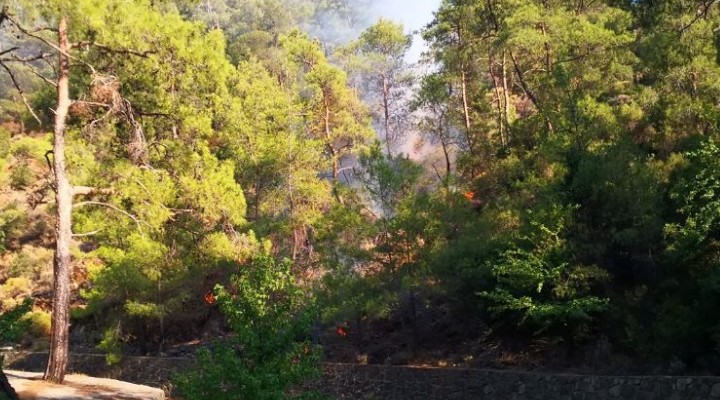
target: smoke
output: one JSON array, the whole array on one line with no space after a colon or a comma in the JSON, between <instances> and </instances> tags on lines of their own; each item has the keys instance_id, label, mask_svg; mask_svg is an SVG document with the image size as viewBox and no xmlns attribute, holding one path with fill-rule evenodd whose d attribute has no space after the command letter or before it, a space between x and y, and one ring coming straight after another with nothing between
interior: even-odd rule
<instances>
[{"instance_id":1,"label":"smoke","mask_svg":"<svg viewBox=\"0 0 720 400\"><path fill-rule=\"evenodd\" d=\"M409 63L417 63L425 46L418 32L432 21L434 12L439 8L441 0L342 0L340 8L327 11L319 12L305 28L311 35L327 45L332 46L345 44L358 38L363 31L382 18L403 24L406 32L413 34L413 45L406 56Z\"/></svg>"},{"instance_id":2,"label":"smoke","mask_svg":"<svg viewBox=\"0 0 720 400\"><path fill-rule=\"evenodd\" d=\"M419 31L432 21L434 12L440 7L441 0L387 0L383 1L377 1L372 9L372 12L376 19L381 17L395 21L403 24L405 28L406 32L413 33L413 45L406 56L409 63L416 63L420 58L421 54L426 48L425 44L419 34Z\"/></svg>"},{"instance_id":3,"label":"smoke","mask_svg":"<svg viewBox=\"0 0 720 400\"><path fill-rule=\"evenodd\" d=\"M338 8L322 12L316 14L305 28L311 36L317 38L330 50L336 46L341 46L358 38L362 32L382 18L402 24L406 33L413 35L412 45L406 55L406 62L414 67L418 77L428 72L422 69L432 69L432 67L418 65L421 55L428 48L420 35L420 31L432 21L435 11L439 9L441 0L340 0ZM428 161L432 163L437 156L438 146L422 140L421 135L413 129L409 123L405 128L404 139L399 142L394 150L407 155L416 161ZM407 94L409 102L412 90ZM365 98L363 99L372 103L372 99ZM408 114L408 121L414 117Z\"/></svg>"},{"instance_id":4,"label":"smoke","mask_svg":"<svg viewBox=\"0 0 720 400\"><path fill-rule=\"evenodd\" d=\"M307 23L303 28L313 37L318 39L326 46L332 48L332 47L344 45L358 38L361 32L371 25L374 21L375 17L371 11L380 0L339 0L333 7L316 9L315 14Z\"/></svg>"}]
</instances>

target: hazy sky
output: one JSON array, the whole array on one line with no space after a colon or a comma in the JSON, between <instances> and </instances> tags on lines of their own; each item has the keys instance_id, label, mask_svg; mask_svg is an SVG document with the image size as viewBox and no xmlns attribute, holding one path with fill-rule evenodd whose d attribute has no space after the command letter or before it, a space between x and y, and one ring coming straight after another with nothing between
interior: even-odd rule
<instances>
[{"instance_id":1,"label":"hazy sky","mask_svg":"<svg viewBox=\"0 0 720 400\"><path fill-rule=\"evenodd\" d=\"M380 17L388 18L394 21L403 23L407 32L418 30L422 28L432 20L433 16L433 12L437 10L440 4L441 0L381 0L376 3L374 12ZM408 55L408 61L416 62L423 48L422 37L414 36L413 47Z\"/></svg>"}]
</instances>

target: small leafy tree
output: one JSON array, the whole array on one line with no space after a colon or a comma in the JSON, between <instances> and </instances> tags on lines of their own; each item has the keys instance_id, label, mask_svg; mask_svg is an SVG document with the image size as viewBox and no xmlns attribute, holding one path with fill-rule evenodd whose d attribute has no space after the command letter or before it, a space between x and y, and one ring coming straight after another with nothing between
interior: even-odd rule
<instances>
[{"instance_id":1,"label":"small leafy tree","mask_svg":"<svg viewBox=\"0 0 720 400\"><path fill-rule=\"evenodd\" d=\"M577 340L582 328L593 320L598 313L606 310L608 301L594 295L592 287L608 279L606 271L594 266L583 265L572 261L573 257L563 235L572 208L553 207L547 217L535 217L530 223L532 228L528 236L524 237L517 244L502 252L499 258L489 267L498 284L493 291L480 293L490 302L492 311L510 318L519 318L518 322L538 329L537 333L557 331L573 340ZM549 223L542 220L549 219Z\"/></svg>"},{"instance_id":2,"label":"small leafy tree","mask_svg":"<svg viewBox=\"0 0 720 400\"><path fill-rule=\"evenodd\" d=\"M242 399L271 400L304 397L288 393L290 388L319 373L319 351L310 342L310 332L315 313L310 300L303 289L296 284L290 270L291 263L287 260L278 263L271 256L261 255L232 278L231 288L215 287L217 303L226 316L234 334L229 340L217 344L210 350L204 350L199 353L197 369L177 378L176 382L184 397L193 399L234 400Z\"/></svg>"},{"instance_id":3,"label":"small leafy tree","mask_svg":"<svg viewBox=\"0 0 720 400\"><path fill-rule=\"evenodd\" d=\"M718 258L720 243L720 159L720 147L715 139L701 141L697 149L685 154L686 167L680 171L678 181L671 191L669 196L677 203L677 221L666 225L665 230L668 260L665 273L672 279L667 279L666 287L662 288L663 300L657 307L658 318L652 331L657 336L653 350L662 354L670 354L689 360L701 357L718 359L720 355L720 326L714 313L720 303L720 265Z\"/></svg>"}]
</instances>

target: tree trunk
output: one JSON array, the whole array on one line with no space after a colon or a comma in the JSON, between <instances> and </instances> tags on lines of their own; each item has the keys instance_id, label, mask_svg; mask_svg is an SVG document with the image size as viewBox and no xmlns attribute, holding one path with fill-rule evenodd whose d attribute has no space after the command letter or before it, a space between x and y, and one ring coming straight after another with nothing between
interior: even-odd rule
<instances>
[{"instance_id":1,"label":"tree trunk","mask_svg":"<svg viewBox=\"0 0 720 400\"><path fill-rule=\"evenodd\" d=\"M324 127L327 147L331 157L332 165L332 185L333 193L340 205L344 204L343 199L338 190L339 178L339 155L333 145L332 137L331 118L331 113L329 99L327 93L324 93L324 99L323 97L325 115L324 118Z\"/></svg>"},{"instance_id":2,"label":"tree trunk","mask_svg":"<svg viewBox=\"0 0 720 400\"><path fill-rule=\"evenodd\" d=\"M461 66L461 92L464 118L465 126L466 139L468 144L471 155L474 154L474 144L472 140L470 131L471 127L470 113L469 108L467 93L467 87L465 67L463 63Z\"/></svg>"},{"instance_id":3,"label":"tree trunk","mask_svg":"<svg viewBox=\"0 0 720 400\"><path fill-rule=\"evenodd\" d=\"M504 108L505 130L505 143L509 143L511 138L510 123L510 111L511 101L508 82L507 71L507 63L506 54L503 50L502 65L502 78L504 101Z\"/></svg>"},{"instance_id":4,"label":"tree trunk","mask_svg":"<svg viewBox=\"0 0 720 400\"><path fill-rule=\"evenodd\" d=\"M2 368L4 361L1 355L0 358L0 399L6 398L9 400L19 400L19 397L12 386L11 386L7 377L3 371Z\"/></svg>"},{"instance_id":5,"label":"tree trunk","mask_svg":"<svg viewBox=\"0 0 720 400\"><path fill-rule=\"evenodd\" d=\"M66 18L61 16L58 29L59 47L59 61L57 91L58 95L57 107L55 114L54 143L53 147L54 159L54 177L56 188L57 219L56 224L56 247L54 263L54 277L50 351L50 356L44 379L58 383L62 382L66 372L68 360L69 303L70 295L69 281L71 264L70 246L72 237L71 224L72 200L72 188L66 174L65 153L65 124L71 102L69 96L69 59L67 55L69 50Z\"/></svg>"},{"instance_id":6,"label":"tree trunk","mask_svg":"<svg viewBox=\"0 0 720 400\"><path fill-rule=\"evenodd\" d=\"M438 129L441 146L445 160L446 174L445 180L446 180L445 184L449 185L450 178L452 170L448 140L445 135L445 131L444 127L445 123L444 121L444 117L440 117L440 121L438 127Z\"/></svg>"},{"instance_id":7,"label":"tree trunk","mask_svg":"<svg viewBox=\"0 0 720 400\"><path fill-rule=\"evenodd\" d=\"M386 145L388 158L392 158L391 147L392 149L392 141L390 129L389 94L389 89L387 79L383 73L382 78L382 87L383 93L382 104L384 115L384 125Z\"/></svg>"},{"instance_id":8,"label":"tree trunk","mask_svg":"<svg viewBox=\"0 0 720 400\"><path fill-rule=\"evenodd\" d=\"M503 100L498 81L502 78L497 77L495 73L494 63L494 59L491 55L488 59L488 72L493 82L493 87L495 94L495 100L497 112L497 117L496 117L498 128L498 138L503 149L505 148L504 134L505 126L505 121L503 117ZM490 137L488 137L490 143Z\"/></svg>"}]
</instances>

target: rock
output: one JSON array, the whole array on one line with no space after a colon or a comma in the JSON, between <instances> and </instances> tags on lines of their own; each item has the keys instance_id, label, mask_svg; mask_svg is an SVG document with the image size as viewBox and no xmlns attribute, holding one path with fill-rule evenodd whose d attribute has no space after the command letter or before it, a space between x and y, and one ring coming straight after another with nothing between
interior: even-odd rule
<instances>
[{"instance_id":1,"label":"rock","mask_svg":"<svg viewBox=\"0 0 720 400\"><path fill-rule=\"evenodd\" d=\"M687 390L692 383L693 382L692 378L678 378L676 382L676 386L677 390L682 391L683 391Z\"/></svg>"},{"instance_id":2,"label":"rock","mask_svg":"<svg viewBox=\"0 0 720 400\"><path fill-rule=\"evenodd\" d=\"M518 389L518 394L525 394L526 392L526 386L523 384L521 384Z\"/></svg>"},{"instance_id":3,"label":"rock","mask_svg":"<svg viewBox=\"0 0 720 400\"><path fill-rule=\"evenodd\" d=\"M714 398L720 398L720 383L717 383L713 385L711 391L711 397Z\"/></svg>"},{"instance_id":4,"label":"rock","mask_svg":"<svg viewBox=\"0 0 720 400\"><path fill-rule=\"evenodd\" d=\"M83 375L67 375L63 384L59 385L43 381L41 373L14 371L5 371L10 383L15 389L21 399L28 400L114 400L118 399L127 400L165 400L164 392L160 389L110 379L96 378Z\"/></svg>"}]
</instances>

